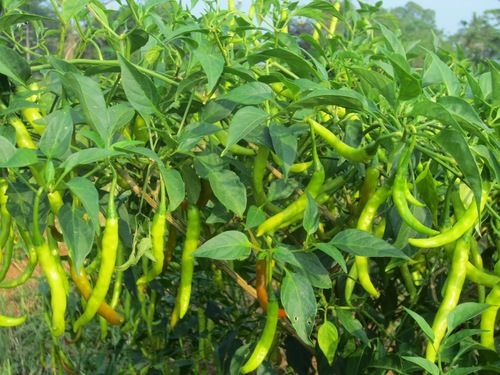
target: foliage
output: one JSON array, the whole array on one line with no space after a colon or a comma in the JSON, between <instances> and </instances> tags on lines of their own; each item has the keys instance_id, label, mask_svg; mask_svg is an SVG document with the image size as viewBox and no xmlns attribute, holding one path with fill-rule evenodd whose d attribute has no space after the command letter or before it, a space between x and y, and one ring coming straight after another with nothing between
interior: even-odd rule
<instances>
[{"instance_id":1,"label":"foliage","mask_svg":"<svg viewBox=\"0 0 500 375\"><path fill-rule=\"evenodd\" d=\"M8 271L12 257L43 268L39 293L44 299L44 321L53 329L40 329L32 312L25 326L2 329L19 338L31 329L47 338L42 346L51 348L38 366L71 373L238 373L263 361L259 372L317 373L467 373L495 371L500 362L494 328L500 290L499 189L500 161L499 66L494 60L476 64L425 41L425 49L410 40L401 41L398 31L384 23L379 6L330 3L320 0L303 5L294 2L254 1L248 14L238 11L230 1L227 11L210 2L199 17L172 1L120 2L117 8L96 0L52 2L57 22L21 9L16 1L6 2L0 21L0 226L1 263ZM288 28L307 19L314 29L288 33ZM80 327L82 313L91 318L89 305L100 310L90 323ZM36 44L26 43L23 28L35 30ZM0 325L17 325L22 322L1 315ZM160 216L167 219L167 234L157 224ZM165 249L163 264L159 264L158 249ZM243 366L256 346L251 365ZM91 291L86 273L99 292ZM62 311L65 329L58 331ZM11 368L14 357L0 365ZM105 302L95 297L105 291ZM276 331L276 313L281 317Z\"/></svg>"}]
</instances>

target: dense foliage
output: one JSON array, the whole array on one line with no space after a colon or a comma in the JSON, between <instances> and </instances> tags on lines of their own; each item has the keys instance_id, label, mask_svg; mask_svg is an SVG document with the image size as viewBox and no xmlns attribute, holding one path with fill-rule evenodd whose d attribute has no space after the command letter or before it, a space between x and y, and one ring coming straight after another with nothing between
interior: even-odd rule
<instances>
[{"instance_id":1,"label":"dense foliage","mask_svg":"<svg viewBox=\"0 0 500 375\"><path fill-rule=\"evenodd\" d=\"M135 373L276 373L362 374L367 373L496 373L500 367L496 319L500 301L500 218L499 213L500 149L500 68L497 62L481 60L476 64L434 43L423 48L416 42L401 39L398 31L382 24L378 6L317 0L306 4L265 0L254 2L247 14L237 10L231 0L226 11L210 1L200 17L172 1L121 1L105 5L97 0L51 0L57 21L19 9L20 1L4 1L0 24L0 288L11 290L11 300L38 276L45 318L36 318L32 307L26 313L20 303L10 312L0 303L0 326L10 339L0 365L12 372ZM39 336L39 353L16 353L37 362L12 361L18 340L33 341L33 318L48 325ZM309 19L314 26L310 33L289 34L289 24L302 25ZM17 261L24 268L15 278L7 276Z\"/></svg>"}]
</instances>

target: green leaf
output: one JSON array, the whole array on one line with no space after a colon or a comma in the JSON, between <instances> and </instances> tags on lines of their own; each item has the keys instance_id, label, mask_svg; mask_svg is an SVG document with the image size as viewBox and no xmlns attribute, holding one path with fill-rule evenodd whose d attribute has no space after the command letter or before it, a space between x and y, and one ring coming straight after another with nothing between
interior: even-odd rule
<instances>
[{"instance_id":1,"label":"green leaf","mask_svg":"<svg viewBox=\"0 0 500 375\"><path fill-rule=\"evenodd\" d=\"M84 7L92 0L66 0L62 3L62 7L61 16L65 23L68 23L72 17L76 16L79 12L86 8Z\"/></svg>"},{"instance_id":2,"label":"green leaf","mask_svg":"<svg viewBox=\"0 0 500 375\"><path fill-rule=\"evenodd\" d=\"M17 24L30 22L33 21L38 21L47 20L50 18L39 15L27 13L10 13L12 14L7 14L0 16L0 31L6 31L12 26Z\"/></svg>"},{"instance_id":3,"label":"green leaf","mask_svg":"<svg viewBox=\"0 0 500 375\"><path fill-rule=\"evenodd\" d=\"M71 116L69 107L65 107L46 116L45 120L47 124L46 128L40 140L39 148L49 159L54 158L61 158L69 151L73 132L73 121Z\"/></svg>"},{"instance_id":4,"label":"green leaf","mask_svg":"<svg viewBox=\"0 0 500 375\"><path fill-rule=\"evenodd\" d=\"M325 321L320 327L318 331L318 344L329 364L331 366L333 363L339 342L339 336L338 331L335 325L331 322Z\"/></svg>"},{"instance_id":5,"label":"green leaf","mask_svg":"<svg viewBox=\"0 0 500 375\"><path fill-rule=\"evenodd\" d=\"M447 375L466 375L474 373L478 374L480 370L484 369L484 367L476 366L472 367L462 367L454 368L447 372Z\"/></svg>"},{"instance_id":6,"label":"green leaf","mask_svg":"<svg viewBox=\"0 0 500 375\"><path fill-rule=\"evenodd\" d=\"M78 207L74 208L69 204L65 204L59 211L58 216L65 242L68 246L69 254L75 265L77 273L83 265L85 259L92 249L94 238L94 228L89 220L85 220L86 212L83 208Z\"/></svg>"},{"instance_id":7,"label":"green leaf","mask_svg":"<svg viewBox=\"0 0 500 375\"><path fill-rule=\"evenodd\" d=\"M452 332L458 326L466 321L471 319L480 314L491 305L471 302L467 302L460 304L451 311L448 317L448 333Z\"/></svg>"},{"instance_id":8,"label":"green leaf","mask_svg":"<svg viewBox=\"0 0 500 375\"><path fill-rule=\"evenodd\" d=\"M415 320L426 336L432 341L434 341L434 334L432 329L430 325L426 322L424 318L417 313L412 310L405 307L403 307L408 314Z\"/></svg>"},{"instance_id":9,"label":"green leaf","mask_svg":"<svg viewBox=\"0 0 500 375\"><path fill-rule=\"evenodd\" d=\"M423 83L424 87L430 85L438 83L444 83L447 89L448 95L454 96L458 96L460 94L461 86L460 82L456 76L450 68L435 54L433 52L427 51L425 62L426 67L423 74Z\"/></svg>"},{"instance_id":10,"label":"green leaf","mask_svg":"<svg viewBox=\"0 0 500 375\"><path fill-rule=\"evenodd\" d=\"M317 89L291 104L289 108L293 109L295 108L299 109L303 107L314 107L322 105L335 105L354 110L361 110L365 109L376 110L372 104L370 104L364 96L353 90L348 88L343 88L339 89Z\"/></svg>"},{"instance_id":11,"label":"green leaf","mask_svg":"<svg viewBox=\"0 0 500 375\"><path fill-rule=\"evenodd\" d=\"M289 169L295 160L297 152L297 139L294 133L292 128L286 127L282 125L273 123L269 127L269 133L271 137L272 143L277 156L283 163L283 170L285 177L285 179L288 178Z\"/></svg>"},{"instance_id":12,"label":"green leaf","mask_svg":"<svg viewBox=\"0 0 500 375\"><path fill-rule=\"evenodd\" d=\"M309 280L304 275L287 271L281 285L281 300L293 327L301 339L307 344L312 345L310 338L313 329L317 308L315 296L313 288Z\"/></svg>"},{"instance_id":13,"label":"green leaf","mask_svg":"<svg viewBox=\"0 0 500 375\"><path fill-rule=\"evenodd\" d=\"M432 362L427 359L420 357L404 356L400 357L404 359L407 361L411 362L415 364L429 373L429 374L434 375L439 375L440 373L439 368Z\"/></svg>"},{"instance_id":14,"label":"green leaf","mask_svg":"<svg viewBox=\"0 0 500 375\"><path fill-rule=\"evenodd\" d=\"M0 161L0 168L19 168L28 166L36 164L39 162L36 151L35 150L22 148L23 149L16 149L13 155L6 161L2 163Z\"/></svg>"},{"instance_id":15,"label":"green leaf","mask_svg":"<svg viewBox=\"0 0 500 375\"><path fill-rule=\"evenodd\" d=\"M373 235L364 231L353 229L347 229L340 232L328 243L348 253L355 255L371 257L391 257L409 259L402 251L396 248L384 240L376 237Z\"/></svg>"},{"instance_id":16,"label":"green leaf","mask_svg":"<svg viewBox=\"0 0 500 375\"><path fill-rule=\"evenodd\" d=\"M369 70L361 67L350 67L351 71L352 69L356 75L370 87L372 87L377 90L380 95L384 96L388 103L394 106L396 105L396 98L394 81L389 78L383 74L376 71Z\"/></svg>"},{"instance_id":17,"label":"green leaf","mask_svg":"<svg viewBox=\"0 0 500 375\"><path fill-rule=\"evenodd\" d=\"M141 114L142 117L146 117L158 111L159 96L153 83L149 77L139 71L134 64L130 63L126 58L119 54L118 57L120 64L122 78L121 82L127 98L136 111Z\"/></svg>"},{"instance_id":18,"label":"green leaf","mask_svg":"<svg viewBox=\"0 0 500 375\"><path fill-rule=\"evenodd\" d=\"M242 217L246 208L247 202L247 198L245 186L240 180L240 178L232 170L213 170L208 175L209 182L214 194L221 203L229 210L233 212L240 217Z\"/></svg>"},{"instance_id":19,"label":"green leaf","mask_svg":"<svg viewBox=\"0 0 500 375\"><path fill-rule=\"evenodd\" d=\"M494 130L486 126L474 109L468 102L461 98L452 96L446 96L444 97L438 97L437 103L443 106L446 110L458 123L463 125L466 130L473 130L481 132L492 133Z\"/></svg>"},{"instance_id":20,"label":"green leaf","mask_svg":"<svg viewBox=\"0 0 500 375\"><path fill-rule=\"evenodd\" d=\"M309 192L306 191L307 204L304 213L303 222L303 226L308 235L312 235L317 231L319 224L319 211L316 203L314 199Z\"/></svg>"},{"instance_id":21,"label":"green leaf","mask_svg":"<svg viewBox=\"0 0 500 375\"><path fill-rule=\"evenodd\" d=\"M31 70L29 65L24 58L19 55L14 49L10 48L0 45L0 75L3 74L9 78L17 84L24 85L31 75Z\"/></svg>"},{"instance_id":22,"label":"green leaf","mask_svg":"<svg viewBox=\"0 0 500 375\"><path fill-rule=\"evenodd\" d=\"M224 153L232 146L242 139L243 139L251 133L263 125L263 124L268 117L267 113L260 109L255 107L242 107L233 117L229 127L227 144Z\"/></svg>"},{"instance_id":23,"label":"green leaf","mask_svg":"<svg viewBox=\"0 0 500 375\"><path fill-rule=\"evenodd\" d=\"M364 330L362 325L359 320L355 319L351 312L345 310L337 309L336 311L339 321L346 330L353 336L361 340L364 344L368 345L369 341L365 331Z\"/></svg>"},{"instance_id":24,"label":"green leaf","mask_svg":"<svg viewBox=\"0 0 500 375\"><path fill-rule=\"evenodd\" d=\"M290 264L296 267L301 268L302 266L298 259L292 251L288 248L284 246L278 246L277 248L273 249L273 259L284 264Z\"/></svg>"},{"instance_id":25,"label":"green leaf","mask_svg":"<svg viewBox=\"0 0 500 375\"><path fill-rule=\"evenodd\" d=\"M422 91L421 81L416 75L412 74L410 65L408 63L405 57L398 54L388 52L384 56L389 59L394 69L397 78L399 82L399 99L403 100L407 100L412 99L420 95Z\"/></svg>"},{"instance_id":26,"label":"green leaf","mask_svg":"<svg viewBox=\"0 0 500 375\"><path fill-rule=\"evenodd\" d=\"M112 122L109 116L103 94L98 83L92 79L78 74L68 73L65 75L66 79L65 86L66 90L75 94L79 100L86 120L100 136L103 142L106 142L109 132L108 128Z\"/></svg>"},{"instance_id":27,"label":"green leaf","mask_svg":"<svg viewBox=\"0 0 500 375\"><path fill-rule=\"evenodd\" d=\"M4 164L5 163L15 154L16 150L15 146L11 143L10 143L8 139L2 136L0 136L0 164Z\"/></svg>"},{"instance_id":28,"label":"green leaf","mask_svg":"<svg viewBox=\"0 0 500 375\"><path fill-rule=\"evenodd\" d=\"M193 55L198 61L201 65L207 77L208 81L208 85L207 89L209 92L213 90L223 72L224 66L224 59L220 51L205 40L201 43L197 49L193 51Z\"/></svg>"},{"instance_id":29,"label":"green leaf","mask_svg":"<svg viewBox=\"0 0 500 375\"><path fill-rule=\"evenodd\" d=\"M83 149L69 156L60 166L65 169L65 173L67 173L77 166L80 165L90 164L120 155L123 155L123 153L118 151L99 148L89 148L87 149Z\"/></svg>"},{"instance_id":30,"label":"green leaf","mask_svg":"<svg viewBox=\"0 0 500 375\"><path fill-rule=\"evenodd\" d=\"M236 103L244 105L257 105L261 103L266 100L271 100L273 97L273 93L271 89L267 84L257 81L244 84L230 91L226 94L218 98L218 100L227 100Z\"/></svg>"},{"instance_id":31,"label":"green leaf","mask_svg":"<svg viewBox=\"0 0 500 375\"><path fill-rule=\"evenodd\" d=\"M310 281L312 286L317 288L328 289L332 288L332 282L329 275L328 271L323 265L318 258L314 253L294 252L294 255L300 265L299 272L305 275Z\"/></svg>"},{"instance_id":32,"label":"green leaf","mask_svg":"<svg viewBox=\"0 0 500 375\"><path fill-rule=\"evenodd\" d=\"M291 68L292 72L299 76L303 78L307 78L312 76L317 78L321 78L318 73L310 63L305 59L301 56L295 53L285 49L279 48L270 49L248 56L247 60L249 64L254 65L265 61L269 59L274 58L281 61L286 64Z\"/></svg>"},{"instance_id":33,"label":"green leaf","mask_svg":"<svg viewBox=\"0 0 500 375\"><path fill-rule=\"evenodd\" d=\"M478 336L484 331L478 328L474 329L464 329L462 328L456 332L448 335L444 338L441 347L441 352L444 352L445 348L450 348L458 344L460 345L464 340L468 339L473 336Z\"/></svg>"},{"instance_id":34,"label":"green leaf","mask_svg":"<svg viewBox=\"0 0 500 375\"><path fill-rule=\"evenodd\" d=\"M401 56L406 59L406 52L404 47L402 43L395 33L394 33L382 24L378 24L378 26L386 43L387 48L389 49L396 54Z\"/></svg>"},{"instance_id":35,"label":"green leaf","mask_svg":"<svg viewBox=\"0 0 500 375\"><path fill-rule=\"evenodd\" d=\"M203 109L200 116L201 121L210 123L214 123L218 121L222 120L228 117L236 107L237 105L236 103L229 100L217 99L209 102Z\"/></svg>"},{"instance_id":36,"label":"green leaf","mask_svg":"<svg viewBox=\"0 0 500 375\"><path fill-rule=\"evenodd\" d=\"M251 205L247 212L245 225L246 229L249 229L254 228L261 224L261 223L265 221L266 217L266 215L264 211L260 208L253 205Z\"/></svg>"},{"instance_id":37,"label":"green leaf","mask_svg":"<svg viewBox=\"0 0 500 375\"><path fill-rule=\"evenodd\" d=\"M179 144L178 147L178 151L182 152L182 151L186 152L191 150L195 146L197 145L200 140L204 137L208 135L213 134L221 130L220 128L215 125L208 123L192 123L182 132L178 140Z\"/></svg>"},{"instance_id":38,"label":"green leaf","mask_svg":"<svg viewBox=\"0 0 500 375\"><path fill-rule=\"evenodd\" d=\"M440 145L442 149L453 157L456 161L460 170L461 170L464 175L465 180L473 192L478 210L480 210L480 206L482 191L482 183L479 169L467 142L461 133L453 129L444 129L433 139Z\"/></svg>"},{"instance_id":39,"label":"green leaf","mask_svg":"<svg viewBox=\"0 0 500 375\"><path fill-rule=\"evenodd\" d=\"M123 128L131 123L135 113L132 107L124 103L120 103L108 108L108 113L109 117L112 121L112 126L109 127L109 132L107 136L108 139L112 139L115 134L120 134Z\"/></svg>"},{"instance_id":40,"label":"green leaf","mask_svg":"<svg viewBox=\"0 0 500 375\"><path fill-rule=\"evenodd\" d=\"M87 179L83 177L73 177L70 181L66 182L66 185L70 190L79 200L82 204L90 218L96 232L99 233L100 229L98 216L99 212L99 197L98 192L95 186L92 182Z\"/></svg>"},{"instance_id":41,"label":"green leaf","mask_svg":"<svg viewBox=\"0 0 500 375\"><path fill-rule=\"evenodd\" d=\"M337 263L342 269L346 274L347 272L347 265L344 258L342 254L336 247L329 243L315 243L314 246L316 248L328 255L337 262Z\"/></svg>"},{"instance_id":42,"label":"green leaf","mask_svg":"<svg viewBox=\"0 0 500 375\"><path fill-rule=\"evenodd\" d=\"M194 257L203 257L221 260L237 260L247 258L250 254L252 245L244 233L236 231L227 231L222 233L221 233L202 244L194 253Z\"/></svg>"}]
</instances>

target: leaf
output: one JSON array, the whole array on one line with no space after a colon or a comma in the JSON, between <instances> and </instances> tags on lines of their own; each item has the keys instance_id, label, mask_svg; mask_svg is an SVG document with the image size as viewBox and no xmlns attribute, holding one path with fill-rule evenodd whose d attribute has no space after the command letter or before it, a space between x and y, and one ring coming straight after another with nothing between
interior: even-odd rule
<instances>
[{"instance_id":1,"label":"leaf","mask_svg":"<svg viewBox=\"0 0 500 375\"><path fill-rule=\"evenodd\" d=\"M70 204L65 204L58 213L59 220L65 241L68 246L69 254L75 265L77 273L83 265L85 259L92 249L94 238L94 228L89 220L85 220L86 212L83 208L72 208Z\"/></svg>"},{"instance_id":2,"label":"leaf","mask_svg":"<svg viewBox=\"0 0 500 375\"><path fill-rule=\"evenodd\" d=\"M345 273L347 273L347 265L344 258L341 253L336 247L329 243L315 243L314 246L315 247L324 253L328 255L334 260L335 260Z\"/></svg>"},{"instance_id":3,"label":"leaf","mask_svg":"<svg viewBox=\"0 0 500 375\"><path fill-rule=\"evenodd\" d=\"M214 194L221 203L229 210L233 212L240 217L242 217L246 208L247 202L247 198L245 186L240 180L240 179L232 170L213 170L208 175L209 182Z\"/></svg>"},{"instance_id":4,"label":"leaf","mask_svg":"<svg viewBox=\"0 0 500 375\"><path fill-rule=\"evenodd\" d=\"M432 341L434 341L434 335L433 331L431 327L422 316L412 310L405 307L403 307L408 314L415 320L426 336Z\"/></svg>"},{"instance_id":5,"label":"leaf","mask_svg":"<svg viewBox=\"0 0 500 375\"><path fill-rule=\"evenodd\" d=\"M201 121L210 123L214 123L218 121L222 120L228 117L236 107L237 104L229 100L217 99L209 102L203 109L200 116Z\"/></svg>"},{"instance_id":6,"label":"leaf","mask_svg":"<svg viewBox=\"0 0 500 375\"><path fill-rule=\"evenodd\" d=\"M394 69L397 78L399 82L399 99L403 100L407 100L412 99L420 95L422 91L421 82L419 78L412 74L410 65L408 63L405 57L395 53L387 52L384 56L389 59Z\"/></svg>"},{"instance_id":7,"label":"leaf","mask_svg":"<svg viewBox=\"0 0 500 375\"><path fill-rule=\"evenodd\" d=\"M28 166L36 164L39 162L36 150L30 149L20 148L22 149L16 149L13 155L6 161L2 163L0 161L0 168L19 168Z\"/></svg>"},{"instance_id":8,"label":"leaf","mask_svg":"<svg viewBox=\"0 0 500 375\"><path fill-rule=\"evenodd\" d=\"M345 329L353 336L357 338L367 345L369 344L369 341L365 331L364 330L362 325L358 320L354 318L351 312L345 310L337 309L336 312L340 322Z\"/></svg>"},{"instance_id":9,"label":"leaf","mask_svg":"<svg viewBox=\"0 0 500 375\"><path fill-rule=\"evenodd\" d=\"M361 94L349 88L343 88L339 89L317 89L291 104L289 108L315 107L321 105L334 105L343 107L347 109L358 110L376 110L376 108Z\"/></svg>"},{"instance_id":10,"label":"leaf","mask_svg":"<svg viewBox=\"0 0 500 375\"><path fill-rule=\"evenodd\" d=\"M251 55L247 56L247 60L249 64L254 65L267 60L271 58L275 58L281 61L286 64L291 68L292 72L296 74L302 78L307 78L312 76L319 79L321 78L318 73L310 63L301 56L295 53L285 49L279 48L270 49Z\"/></svg>"},{"instance_id":11,"label":"leaf","mask_svg":"<svg viewBox=\"0 0 500 375\"><path fill-rule=\"evenodd\" d=\"M279 246L273 250L273 259L284 264L290 264L296 267L301 268L302 266L298 259L292 251L288 248L284 246Z\"/></svg>"},{"instance_id":12,"label":"leaf","mask_svg":"<svg viewBox=\"0 0 500 375\"><path fill-rule=\"evenodd\" d=\"M220 128L215 125L208 123L193 123L188 126L185 131L183 131L178 140L179 144L177 150L186 152L189 151L198 144L199 141L204 137L208 135L216 133L221 130Z\"/></svg>"},{"instance_id":13,"label":"leaf","mask_svg":"<svg viewBox=\"0 0 500 375\"><path fill-rule=\"evenodd\" d=\"M488 133L492 133L493 129L484 124L484 123L474 109L468 102L461 98L452 96L444 96L438 98L437 103L443 106L450 115L460 124L464 125L465 129L473 130L481 132L483 131Z\"/></svg>"},{"instance_id":14,"label":"leaf","mask_svg":"<svg viewBox=\"0 0 500 375\"><path fill-rule=\"evenodd\" d=\"M451 311L448 317L448 332L452 332L458 326L466 321L471 319L480 314L490 306L487 304L478 303L470 302L460 304Z\"/></svg>"},{"instance_id":15,"label":"leaf","mask_svg":"<svg viewBox=\"0 0 500 375\"><path fill-rule=\"evenodd\" d=\"M127 98L132 106L142 117L146 117L158 111L159 96L157 92L156 88L150 78L138 70L135 65L131 63L121 55L119 53L118 57L120 64L122 78L121 82Z\"/></svg>"},{"instance_id":16,"label":"leaf","mask_svg":"<svg viewBox=\"0 0 500 375\"><path fill-rule=\"evenodd\" d=\"M230 124L228 132L228 139L224 153L232 146L242 139L243 139L261 126L268 117L267 113L260 109L255 107L242 107L233 117Z\"/></svg>"},{"instance_id":17,"label":"leaf","mask_svg":"<svg viewBox=\"0 0 500 375\"><path fill-rule=\"evenodd\" d=\"M334 360L337 349L339 342L339 336L338 331L335 325L331 322L325 321L320 327L318 331L318 343L320 348L327 360L330 366L332 365Z\"/></svg>"},{"instance_id":18,"label":"leaf","mask_svg":"<svg viewBox=\"0 0 500 375\"><path fill-rule=\"evenodd\" d=\"M283 168L285 179L288 178L289 169L295 160L297 152L297 139L292 129L276 123L272 123L269 127L269 131L275 152L278 157L283 163Z\"/></svg>"},{"instance_id":19,"label":"leaf","mask_svg":"<svg viewBox=\"0 0 500 375\"><path fill-rule=\"evenodd\" d=\"M65 107L46 116L45 120L47 124L46 128L40 140L39 148L49 159L54 158L61 158L69 151L73 132L73 121L71 116L69 107Z\"/></svg>"},{"instance_id":20,"label":"leaf","mask_svg":"<svg viewBox=\"0 0 500 375\"><path fill-rule=\"evenodd\" d=\"M2 136L0 136L0 164L4 164L6 162L15 154L16 150L15 146L11 143L10 143L8 139Z\"/></svg>"},{"instance_id":21,"label":"leaf","mask_svg":"<svg viewBox=\"0 0 500 375\"><path fill-rule=\"evenodd\" d=\"M83 149L69 156L60 166L65 169L65 173L67 173L77 166L82 165L94 163L100 161L120 155L123 155L123 153L118 151L99 148L90 148L86 149Z\"/></svg>"},{"instance_id":22,"label":"leaf","mask_svg":"<svg viewBox=\"0 0 500 375\"><path fill-rule=\"evenodd\" d=\"M17 84L24 85L31 75L31 70L29 65L24 58L19 55L14 49L10 48L0 45L0 73L8 77ZM4 17L0 17L1 20Z\"/></svg>"},{"instance_id":23,"label":"leaf","mask_svg":"<svg viewBox=\"0 0 500 375\"><path fill-rule=\"evenodd\" d=\"M315 287L325 289L329 289L333 286L328 272L318 258L314 253L306 253L302 251L300 252L294 252L293 254L297 260L300 265L299 273L304 274L310 281L312 286Z\"/></svg>"},{"instance_id":24,"label":"leaf","mask_svg":"<svg viewBox=\"0 0 500 375\"><path fill-rule=\"evenodd\" d=\"M250 254L252 245L244 233L236 231L227 231L222 233L221 233L202 244L194 253L194 257L203 257L221 260L237 260L247 258Z\"/></svg>"},{"instance_id":25,"label":"leaf","mask_svg":"<svg viewBox=\"0 0 500 375\"><path fill-rule=\"evenodd\" d=\"M65 23L68 23L72 17L76 16L79 12L86 8L84 7L91 1L89 0L66 0L62 3L62 7L61 16Z\"/></svg>"},{"instance_id":26,"label":"leaf","mask_svg":"<svg viewBox=\"0 0 500 375\"><path fill-rule=\"evenodd\" d=\"M354 255L373 257L391 257L409 259L402 251L396 248L382 239L378 238L367 232L355 229L347 229L340 232L328 243L335 247Z\"/></svg>"},{"instance_id":27,"label":"leaf","mask_svg":"<svg viewBox=\"0 0 500 375\"><path fill-rule=\"evenodd\" d=\"M66 80L65 85L67 91L74 92L80 102L81 107L86 120L100 136L103 142L106 142L109 132L108 128L112 122L109 116L103 94L97 82L90 78L79 74L67 73L65 76Z\"/></svg>"},{"instance_id":28,"label":"leaf","mask_svg":"<svg viewBox=\"0 0 500 375\"><path fill-rule=\"evenodd\" d=\"M393 52L405 58L406 58L406 52L402 43L395 33L394 33L382 24L378 24L378 26L380 30L381 31L386 43L386 46Z\"/></svg>"},{"instance_id":29,"label":"leaf","mask_svg":"<svg viewBox=\"0 0 500 375\"><path fill-rule=\"evenodd\" d=\"M456 76L453 72L437 55L430 51L427 51L425 62L426 67L423 74L423 83L424 87L432 84L439 83L444 83L447 89L448 95L454 96L454 95L458 96L460 93L461 86L460 82Z\"/></svg>"},{"instance_id":30,"label":"leaf","mask_svg":"<svg viewBox=\"0 0 500 375\"><path fill-rule=\"evenodd\" d=\"M209 92L213 90L222 74L224 67L224 59L220 51L213 46L207 41L202 42L197 49L193 51L194 57L198 60L202 67L207 77L208 81L208 85L207 89Z\"/></svg>"},{"instance_id":31,"label":"leaf","mask_svg":"<svg viewBox=\"0 0 500 375\"><path fill-rule=\"evenodd\" d=\"M7 31L7 29L14 25L22 23L26 23L32 21L38 21L47 20L50 18L39 15L27 13L12 13L10 14L5 14L0 17L0 31Z\"/></svg>"},{"instance_id":32,"label":"leaf","mask_svg":"<svg viewBox=\"0 0 500 375\"><path fill-rule=\"evenodd\" d=\"M73 177L70 181L66 182L66 185L75 196L77 197L84 207L92 222L95 232L99 233L100 229L98 216L99 212L99 197L98 192L95 186L92 182L87 179L83 177Z\"/></svg>"},{"instance_id":33,"label":"leaf","mask_svg":"<svg viewBox=\"0 0 500 375\"><path fill-rule=\"evenodd\" d=\"M307 204L304 213L303 222L303 226L306 231L308 235L314 234L317 230L319 226L319 211L316 203L314 199L308 191L306 191Z\"/></svg>"},{"instance_id":34,"label":"leaf","mask_svg":"<svg viewBox=\"0 0 500 375\"><path fill-rule=\"evenodd\" d=\"M246 219L245 228L248 229L254 228L261 224L261 223L265 221L266 217L266 215L264 211L260 208L253 205L252 205L247 212Z\"/></svg>"},{"instance_id":35,"label":"leaf","mask_svg":"<svg viewBox=\"0 0 500 375\"><path fill-rule=\"evenodd\" d=\"M460 170L461 170L464 175L465 180L468 184L473 192L478 210L480 210L480 206L482 191L482 183L479 169L474 158L467 142L463 136L457 130L447 128L449 129L444 129L434 138L444 151L451 155L456 161Z\"/></svg>"},{"instance_id":36,"label":"leaf","mask_svg":"<svg viewBox=\"0 0 500 375\"><path fill-rule=\"evenodd\" d=\"M394 106L396 105L396 98L394 81L389 78L383 74L376 71L369 70L361 67L350 67L359 78L371 87L378 91L380 95L384 96L388 103Z\"/></svg>"},{"instance_id":37,"label":"leaf","mask_svg":"<svg viewBox=\"0 0 500 375\"><path fill-rule=\"evenodd\" d=\"M115 134L120 133L124 127L130 124L136 112L128 104L120 103L108 108L108 113L109 117L112 121L112 126L109 127L109 132L107 136L108 139L112 139Z\"/></svg>"},{"instance_id":38,"label":"leaf","mask_svg":"<svg viewBox=\"0 0 500 375\"><path fill-rule=\"evenodd\" d=\"M478 374L480 370L484 369L484 367L476 366L472 367L462 367L454 368L447 372L447 375L466 375L474 373Z\"/></svg>"},{"instance_id":39,"label":"leaf","mask_svg":"<svg viewBox=\"0 0 500 375\"><path fill-rule=\"evenodd\" d=\"M309 345L312 345L310 338L313 329L317 308L316 301L313 288L310 282L304 275L287 271L281 285L281 300L293 327L302 340Z\"/></svg>"},{"instance_id":40,"label":"leaf","mask_svg":"<svg viewBox=\"0 0 500 375\"><path fill-rule=\"evenodd\" d=\"M271 89L267 84L257 81L244 84L230 91L226 94L218 98L218 100L227 100L238 104L247 105L257 105L261 103L266 100L271 100L273 97L273 93Z\"/></svg>"},{"instance_id":41,"label":"leaf","mask_svg":"<svg viewBox=\"0 0 500 375\"><path fill-rule=\"evenodd\" d=\"M411 362L415 364L429 373L429 374L434 375L439 375L440 373L439 368L432 362L427 359L420 357L404 356L400 357L404 359L407 361Z\"/></svg>"}]
</instances>

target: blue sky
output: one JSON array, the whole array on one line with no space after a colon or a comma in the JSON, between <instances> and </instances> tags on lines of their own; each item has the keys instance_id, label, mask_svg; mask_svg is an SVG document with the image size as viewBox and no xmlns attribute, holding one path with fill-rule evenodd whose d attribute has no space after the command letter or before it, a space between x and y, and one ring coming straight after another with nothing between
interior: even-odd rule
<instances>
[{"instance_id":1,"label":"blue sky","mask_svg":"<svg viewBox=\"0 0 500 375\"><path fill-rule=\"evenodd\" d=\"M485 10L497 8L500 8L500 1L494 0L412 0L416 3L425 8L432 9L436 12L436 22L439 28L450 34L456 32L460 27L460 21L465 20L467 21L471 19L473 12L481 13ZM404 5L409 1L407 0L383 0L384 6L386 8L391 8ZM375 4L376 0L363 0L369 3Z\"/></svg>"}]
</instances>

